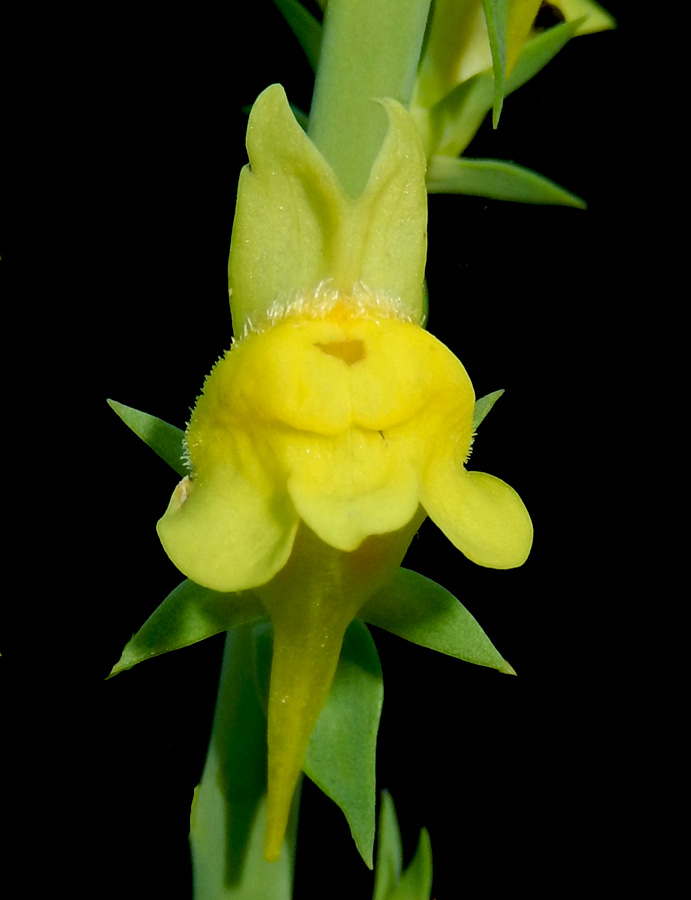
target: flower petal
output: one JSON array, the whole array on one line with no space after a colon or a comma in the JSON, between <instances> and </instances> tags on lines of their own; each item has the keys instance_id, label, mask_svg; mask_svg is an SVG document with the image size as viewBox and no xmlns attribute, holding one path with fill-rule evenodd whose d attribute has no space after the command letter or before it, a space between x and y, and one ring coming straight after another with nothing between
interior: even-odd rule
<instances>
[{"instance_id":1,"label":"flower petal","mask_svg":"<svg viewBox=\"0 0 691 900\"><path fill-rule=\"evenodd\" d=\"M354 422L373 431L390 429L396 426L417 421L421 415L427 415L431 407L467 407L472 410L474 396L471 382L461 363L446 346L428 332L412 323L393 319L359 323L356 331L365 344L367 355L363 361L350 370L353 416Z\"/></svg>"},{"instance_id":2,"label":"flower petal","mask_svg":"<svg viewBox=\"0 0 691 900\"><path fill-rule=\"evenodd\" d=\"M353 427L340 436L320 439L314 435L303 437L294 434L286 445L287 465L290 473L288 488L299 515L322 540L339 550L354 551L368 535L384 534L401 528L411 520L419 506L419 480L413 464L398 452L384 434Z\"/></svg>"},{"instance_id":3,"label":"flower petal","mask_svg":"<svg viewBox=\"0 0 691 900\"><path fill-rule=\"evenodd\" d=\"M266 583L282 568L290 554L298 521L294 508L286 492L277 490L269 476L257 477L258 467L248 471L255 477L249 477L236 447L226 448L227 456L223 462L182 481L176 489L165 514L159 521L157 528L164 549L176 566L192 580L210 589L227 592L247 589Z\"/></svg>"},{"instance_id":4,"label":"flower petal","mask_svg":"<svg viewBox=\"0 0 691 900\"><path fill-rule=\"evenodd\" d=\"M338 324L318 319L290 317L265 332L250 335L238 343L217 367L218 374L205 390L205 395L213 390L234 412L242 422L250 422L258 418L271 422L281 422L296 430L324 434L337 434L347 429L351 419L351 402L347 367L342 360L325 351L325 347L348 339L348 334Z\"/></svg>"},{"instance_id":5,"label":"flower petal","mask_svg":"<svg viewBox=\"0 0 691 900\"><path fill-rule=\"evenodd\" d=\"M491 568L506 569L523 565L532 546L533 530L531 519L520 497L509 485L494 476L480 472L468 472L449 456L446 460L438 458L427 472L421 499L422 504L430 517L459 550L475 563Z\"/></svg>"}]
</instances>

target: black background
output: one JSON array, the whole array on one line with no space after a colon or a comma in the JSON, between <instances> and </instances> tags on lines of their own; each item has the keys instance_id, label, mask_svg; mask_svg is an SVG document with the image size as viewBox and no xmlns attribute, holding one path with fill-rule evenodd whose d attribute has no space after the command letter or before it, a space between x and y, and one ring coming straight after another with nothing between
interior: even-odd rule
<instances>
[{"instance_id":1,"label":"black background","mask_svg":"<svg viewBox=\"0 0 691 900\"><path fill-rule=\"evenodd\" d=\"M180 578L158 544L154 528L177 478L115 418L104 402L109 396L183 426L206 373L230 341L226 264L238 172L244 161L245 106L269 83L282 81L292 102L307 109L311 90L309 68L269 0L250 10L124 6L85 15L56 9L46 17L10 16L2 38L6 68L2 265L5 282L6 560L2 670L8 713L8 783L18 789L16 848L5 868L30 886L43 877L72 897L189 898L188 808L204 762L223 639L219 637L103 682L123 645ZM409 859L422 825L430 830L435 864L434 897L615 893L652 858L655 875L676 857L675 839L650 851L674 801L676 766L686 745L679 702L680 658L675 654L668 583L651 579L645 559L658 529L643 511L651 489L643 471L653 442L653 394L664 388L650 371L659 278L650 265L664 244L643 170L634 43L624 4L608 4L621 21L618 31L575 39L537 78L506 101L499 132L483 127L467 154L514 159L587 198L587 212L456 197L430 198L429 327L461 357L480 395L501 387L507 390L475 441L472 466L501 476L521 493L535 521L535 548L523 569L503 573L474 568L427 522L411 548L407 564L445 584L473 612L520 677L510 678L439 656L374 630L384 670L386 696L377 758L379 786L392 791ZM341 813L309 783L304 792L295 897L371 896L371 876L359 860Z\"/></svg>"}]
</instances>

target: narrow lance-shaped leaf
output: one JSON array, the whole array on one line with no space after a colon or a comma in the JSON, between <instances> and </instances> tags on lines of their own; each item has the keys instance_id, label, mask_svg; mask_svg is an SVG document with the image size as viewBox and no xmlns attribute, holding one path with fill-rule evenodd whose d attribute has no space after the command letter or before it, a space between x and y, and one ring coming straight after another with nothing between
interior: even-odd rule
<instances>
[{"instance_id":1,"label":"narrow lance-shaped leaf","mask_svg":"<svg viewBox=\"0 0 691 900\"><path fill-rule=\"evenodd\" d=\"M184 432L180 429L156 417L112 400L107 400L108 404L129 428L136 434L178 474L184 477L188 472L183 460Z\"/></svg>"},{"instance_id":2,"label":"narrow lance-shaped leaf","mask_svg":"<svg viewBox=\"0 0 691 900\"><path fill-rule=\"evenodd\" d=\"M299 0L274 0L275 4L280 11L302 48L313 71L316 71L320 54L322 34L322 27L320 23L303 5Z\"/></svg>"},{"instance_id":3,"label":"narrow lance-shaped leaf","mask_svg":"<svg viewBox=\"0 0 691 900\"><path fill-rule=\"evenodd\" d=\"M432 886L432 856L429 836L425 828L421 832L417 849L413 859L406 870L402 872L402 842L392 797L385 790L382 794L377 847L377 860L375 874L375 886L373 900L429 900Z\"/></svg>"},{"instance_id":4,"label":"narrow lance-shaped leaf","mask_svg":"<svg viewBox=\"0 0 691 900\"><path fill-rule=\"evenodd\" d=\"M493 407L496 402L504 393L503 388L485 395L476 400L474 406L472 428L474 433L481 423Z\"/></svg>"},{"instance_id":5,"label":"narrow lance-shaped leaf","mask_svg":"<svg viewBox=\"0 0 691 900\"><path fill-rule=\"evenodd\" d=\"M398 884L401 876L403 855L401 838L394 805L390 793L382 792L377 843L377 851L373 900L387 900Z\"/></svg>"},{"instance_id":6,"label":"narrow lance-shaped leaf","mask_svg":"<svg viewBox=\"0 0 691 900\"><path fill-rule=\"evenodd\" d=\"M492 121L495 129L498 125L505 92L507 8L507 0L482 0L487 25L490 47L492 55L492 66L494 81L493 110Z\"/></svg>"},{"instance_id":7,"label":"narrow lance-shaped leaf","mask_svg":"<svg viewBox=\"0 0 691 900\"><path fill-rule=\"evenodd\" d=\"M257 598L250 592L230 594L210 590L186 579L168 595L124 648L121 658L111 671L109 678L131 668L139 662L195 643L239 625L263 617L265 613Z\"/></svg>"},{"instance_id":8,"label":"narrow lance-shaped leaf","mask_svg":"<svg viewBox=\"0 0 691 900\"><path fill-rule=\"evenodd\" d=\"M474 664L490 667L506 674L515 674L513 668L498 652L475 619L451 593L430 579L408 569L400 568L392 580L367 602L360 615L363 620L417 644Z\"/></svg>"},{"instance_id":9,"label":"narrow lance-shaped leaf","mask_svg":"<svg viewBox=\"0 0 691 900\"><path fill-rule=\"evenodd\" d=\"M538 204L560 205L583 209L587 206L581 198L561 187L554 182L526 168L502 160L455 158L437 155L430 160L427 176L427 184L429 193L442 193L472 195L507 201Z\"/></svg>"},{"instance_id":10,"label":"narrow lance-shaped leaf","mask_svg":"<svg viewBox=\"0 0 691 900\"><path fill-rule=\"evenodd\" d=\"M434 124L436 153L454 157L463 152L477 132L487 113L492 107L495 87L492 70L488 68L459 85L435 105L430 114ZM578 22L565 22L531 38L525 45L505 84L505 97L522 86L541 70L577 32Z\"/></svg>"},{"instance_id":11,"label":"narrow lance-shaped leaf","mask_svg":"<svg viewBox=\"0 0 691 900\"><path fill-rule=\"evenodd\" d=\"M415 854L411 862L404 872L397 887L390 896L389 900L430 900L430 894L432 887L432 854L430 838L426 829L422 829Z\"/></svg>"}]
</instances>

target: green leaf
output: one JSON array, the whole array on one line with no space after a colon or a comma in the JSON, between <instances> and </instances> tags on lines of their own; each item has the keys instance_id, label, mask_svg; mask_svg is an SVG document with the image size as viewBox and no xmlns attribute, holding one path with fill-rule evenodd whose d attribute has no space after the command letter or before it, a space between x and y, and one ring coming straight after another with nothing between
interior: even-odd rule
<instances>
[{"instance_id":1,"label":"green leaf","mask_svg":"<svg viewBox=\"0 0 691 900\"><path fill-rule=\"evenodd\" d=\"M313 732L305 760L304 771L341 809L346 817L357 848L368 867L372 869L375 831L375 768L377 735L383 700L382 674L376 647L364 623L355 620L346 632L333 686Z\"/></svg>"},{"instance_id":2,"label":"green leaf","mask_svg":"<svg viewBox=\"0 0 691 900\"><path fill-rule=\"evenodd\" d=\"M504 389L500 389L484 396L476 400L474 408L472 428L474 433L496 402L504 394Z\"/></svg>"},{"instance_id":3,"label":"green leaf","mask_svg":"<svg viewBox=\"0 0 691 900\"><path fill-rule=\"evenodd\" d=\"M250 592L228 594L210 590L186 579L168 595L124 648L121 658L111 671L109 678L131 668L138 663L170 651L183 648L241 624L263 617L265 613L258 599Z\"/></svg>"},{"instance_id":4,"label":"green leaf","mask_svg":"<svg viewBox=\"0 0 691 900\"><path fill-rule=\"evenodd\" d=\"M493 104L495 85L492 69L487 69L457 86L433 107L430 113L433 134L432 141L436 154L457 157L463 152L473 138ZM537 35L526 43L523 50L505 84L505 97L534 77L559 51L577 31L579 22L565 22Z\"/></svg>"},{"instance_id":5,"label":"green leaf","mask_svg":"<svg viewBox=\"0 0 691 900\"><path fill-rule=\"evenodd\" d=\"M427 175L427 186L430 193L464 194L525 203L561 205L583 209L587 206L582 199L548 179L526 168L502 160L455 158L437 155L430 160Z\"/></svg>"},{"instance_id":6,"label":"green leaf","mask_svg":"<svg viewBox=\"0 0 691 900\"><path fill-rule=\"evenodd\" d=\"M130 429L137 435L181 476L188 474L188 470L183 460L184 438L184 431L156 417L112 400L107 400L108 404Z\"/></svg>"},{"instance_id":7,"label":"green leaf","mask_svg":"<svg viewBox=\"0 0 691 900\"><path fill-rule=\"evenodd\" d=\"M313 71L316 71L320 54L322 35L322 25L298 0L273 0L299 42Z\"/></svg>"},{"instance_id":8,"label":"green leaf","mask_svg":"<svg viewBox=\"0 0 691 900\"><path fill-rule=\"evenodd\" d=\"M359 615L368 623L385 629L411 642L471 663L492 668L506 674L515 674L513 668L498 652L475 619L450 592L430 579L408 569L400 568L392 580L369 600Z\"/></svg>"},{"instance_id":9,"label":"green leaf","mask_svg":"<svg viewBox=\"0 0 691 900\"><path fill-rule=\"evenodd\" d=\"M373 900L387 900L398 884L401 876L403 856L401 838L394 805L391 796L387 791L382 791L377 842L377 851Z\"/></svg>"},{"instance_id":10,"label":"green leaf","mask_svg":"<svg viewBox=\"0 0 691 900\"><path fill-rule=\"evenodd\" d=\"M376 648L367 628L361 621L355 620L346 631L337 669L329 695L312 734L303 767L305 773L344 813L357 848L367 866L372 868L375 827L375 774L376 740L383 699L382 673ZM256 631L258 670L260 674L259 689L265 711L268 706L269 678L271 651L271 629L268 623Z\"/></svg>"},{"instance_id":11,"label":"green leaf","mask_svg":"<svg viewBox=\"0 0 691 900\"><path fill-rule=\"evenodd\" d=\"M432 855L430 838L426 829L422 829L416 851L412 861L403 874L397 887L390 895L389 900L429 900L432 887Z\"/></svg>"},{"instance_id":12,"label":"green leaf","mask_svg":"<svg viewBox=\"0 0 691 900\"><path fill-rule=\"evenodd\" d=\"M401 838L394 805L391 797L385 790L382 794L377 845L377 857L373 900L429 900L432 886L432 857L430 840L426 829L422 830L415 855L408 868L402 874L402 849Z\"/></svg>"},{"instance_id":13,"label":"green leaf","mask_svg":"<svg viewBox=\"0 0 691 900\"><path fill-rule=\"evenodd\" d=\"M506 56L507 8L507 0L482 0L487 27L492 58L492 65L494 85L493 100L493 127L496 128L498 124L505 94Z\"/></svg>"},{"instance_id":14,"label":"green leaf","mask_svg":"<svg viewBox=\"0 0 691 900\"><path fill-rule=\"evenodd\" d=\"M195 900L291 900L299 791L296 796L287 838L279 860L268 864L264 857L264 840L266 796L266 720L257 696L255 680L257 676L253 634L249 627L241 627L228 632L212 733L201 783L195 791L190 820L190 840L193 862Z\"/></svg>"}]
</instances>

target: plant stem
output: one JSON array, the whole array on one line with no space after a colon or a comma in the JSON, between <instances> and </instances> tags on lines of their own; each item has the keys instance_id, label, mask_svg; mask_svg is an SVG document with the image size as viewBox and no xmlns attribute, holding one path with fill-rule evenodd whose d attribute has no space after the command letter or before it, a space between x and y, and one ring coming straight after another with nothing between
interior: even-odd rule
<instances>
[{"instance_id":1,"label":"plant stem","mask_svg":"<svg viewBox=\"0 0 691 900\"><path fill-rule=\"evenodd\" d=\"M237 627L228 632L210 743L201 783L195 792L191 818L190 838L194 875L194 897L198 900L255 900L260 897L282 900L291 899L297 820L297 797L289 820L284 849L279 862L270 864L263 858L266 794L266 717L258 701L253 626L248 624Z\"/></svg>"},{"instance_id":2,"label":"plant stem","mask_svg":"<svg viewBox=\"0 0 691 900\"><path fill-rule=\"evenodd\" d=\"M329 0L325 17L321 51L307 133L335 171L347 193L356 198L362 193L386 132L386 114L380 106L372 101L379 98L392 98L407 106L411 96L431 0Z\"/></svg>"}]
</instances>

